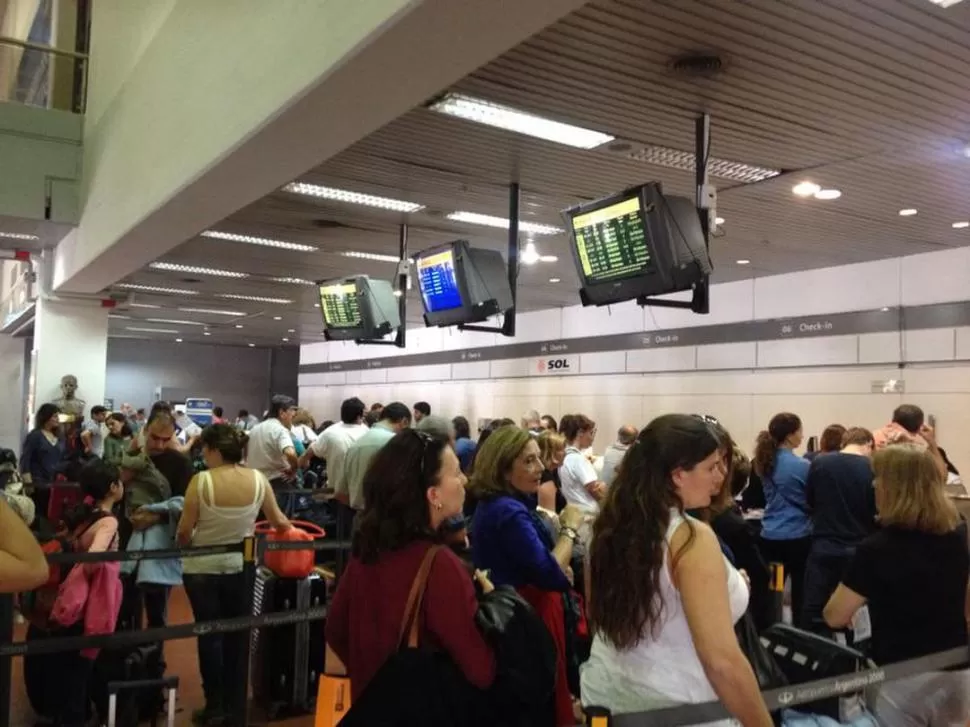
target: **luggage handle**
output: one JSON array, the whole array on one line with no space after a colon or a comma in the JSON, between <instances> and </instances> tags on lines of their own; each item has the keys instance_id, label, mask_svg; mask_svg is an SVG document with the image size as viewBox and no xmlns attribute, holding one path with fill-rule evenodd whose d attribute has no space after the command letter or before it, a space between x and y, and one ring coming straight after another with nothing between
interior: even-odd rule
<instances>
[{"instance_id":1,"label":"luggage handle","mask_svg":"<svg viewBox=\"0 0 970 727\"><path fill-rule=\"evenodd\" d=\"M109 697L108 714L108 727L116 727L117 697L118 693L125 690L154 687L162 687L167 693L167 727L175 727L176 696L179 684L179 676L170 676L165 678L122 681L112 681L108 683L107 688Z\"/></svg>"}]
</instances>

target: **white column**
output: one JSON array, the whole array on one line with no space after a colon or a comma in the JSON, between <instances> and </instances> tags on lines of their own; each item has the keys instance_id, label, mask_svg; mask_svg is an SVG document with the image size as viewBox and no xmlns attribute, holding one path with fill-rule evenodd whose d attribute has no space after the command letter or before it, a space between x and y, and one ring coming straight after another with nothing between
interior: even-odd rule
<instances>
[{"instance_id":1,"label":"white column","mask_svg":"<svg viewBox=\"0 0 970 727\"><path fill-rule=\"evenodd\" d=\"M99 300L64 300L41 297L37 299L36 308L31 371L27 408L32 413L43 403L55 401L61 397L60 382L65 375L74 375L78 381L77 398L84 400L85 417L92 406L104 403L105 393L108 323L109 308L102 308Z\"/></svg>"}]
</instances>

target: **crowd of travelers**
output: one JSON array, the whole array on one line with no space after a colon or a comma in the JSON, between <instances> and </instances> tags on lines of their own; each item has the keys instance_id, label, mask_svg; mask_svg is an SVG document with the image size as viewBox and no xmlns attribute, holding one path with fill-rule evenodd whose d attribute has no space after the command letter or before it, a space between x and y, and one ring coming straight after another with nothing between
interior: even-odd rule
<instances>
[{"instance_id":1,"label":"crowd of travelers","mask_svg":"<svg viewBox=\"0 0 970 727\"><path fill-rule=\"evenodd\" d=\"M881 429L832 424L802 453L805 433L796 413L777 413L758 436L750 457L718 420L708 415L664 414L642 427L622 425L601 458L593 454L597 425L583 413L480 421L476 438L467 417L435 415L427 402L370 405L354 397L341 403L338 421L317 424L291 397L276 396L260 422L244 411L230 423L217 408L210 425L198 428L162 401L143 416L96 407L68 441L56 405L41 405L0 504L0 571L5 591L27 591L52 579L37 543L49 541L56 525L80 551L143 550L240 543L262 518L280 532L291 528L286 499L295 488L326 488L337 511L337 537L352 540L351 558L337 585L326 619L327 673L349 675L353 705L346 725L404 714L403 699L462 724L573 726L594 706L622 714L718 700L745 727L767 727L776 721L761 695L764 684L738 628L747 620L762 634L784 621L830 642L851 643L881 666L967 645L970 616L970 536L955 503L967 491L921 408L904 404ZM64 576L55 602L21 598L29 639L165 625L170 590L183 584L197 621L249 614L241 553L193 558L84 565ZM964 724L970 715L970 670L964 665L893 680L868 695L869 716L885 726ZM24 674L34 710L57 725L86 725L95 651L26 658ZM245 685L238 676L246 633L203 635L197 645L206 706L192 716L197 724L226 725ZM72 579L89 581L87 609L67 608L62 597ZM403 663L402 638L407 634L436 660ZM60 494L72 472L81 496L66 506ZM449 688L440 691L416 678L418 663ZM783 602L778 591L779 575L788 584Z\"/></svg>"}]
</instances>

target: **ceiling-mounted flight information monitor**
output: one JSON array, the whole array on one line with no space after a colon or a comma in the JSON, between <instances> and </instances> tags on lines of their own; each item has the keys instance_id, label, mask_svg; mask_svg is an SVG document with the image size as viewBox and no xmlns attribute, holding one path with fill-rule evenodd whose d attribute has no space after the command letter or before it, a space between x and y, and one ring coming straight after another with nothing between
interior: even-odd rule
<instances>
[{"instance_id":1,"label":"ceiling-mounted flight information monitor","mask_svg":"<svg viewBox=\"0 0 970 727\"><path fill-rule=\"evenodd\" d=\"M324 335L327 340L353 340L382 338L400 326L399 309L392 285L389 281L370 279L367 275L319 282L320 307L324 323Z\"/></svg>"},{"instance_id":2,"label":"ceiling-mounted flight information monitor","mask_svg":"<svg viewBox=\"0 0 970 727\"><path fill-rule=\"evenodd\" d=\"M572 218L572 228L575 240L577 254L581 263L584 278L589 284L593 284L641 275L651 264L651 255L648 247L646 227L641 211L639 195L634 195L603 207Z\"/></svg>"},{"instance_id":3,"label":"ceiling-mounted flight information monitor","mask_svg":"<svg viewBox=\"0 0 970 727\"><path fill-rule=\"evenodd\" d=\"M477 323L512 309L512 297L505 260L499 251L472 247L465 240L459 240L418 253L414 260L425 313L424 317L427 326L445 326Z\"/></svg>"},{"instance_id":4,"label":"ceiling-mounted flight information monitor","mask_svg":"<svg viewBox=\"0 0 970 727\"><path fill-rule=\"evenodd\" d=\"M319 286L320 302L325 324L328 329L340 329L361 327L361 315L358 297L356 282L352 279L350 282L342 281Z\"/></svg>"},{"instance_id":5,"label":"ceiling-mounted flight information monitor","mask_svg":"<svg viewBox=\"0 0 970 727\"><path fill-rule=\"evenodd\" d=\"M634 299L641 299L690 289L705 279L712 267L697 209L691 201L683 197L665 196L659 183L649 183L608 197L565 210L564 214L571 236L573 257L582 285L580 296L583 305L606 305Z\"/></svg>"}]
</instances>

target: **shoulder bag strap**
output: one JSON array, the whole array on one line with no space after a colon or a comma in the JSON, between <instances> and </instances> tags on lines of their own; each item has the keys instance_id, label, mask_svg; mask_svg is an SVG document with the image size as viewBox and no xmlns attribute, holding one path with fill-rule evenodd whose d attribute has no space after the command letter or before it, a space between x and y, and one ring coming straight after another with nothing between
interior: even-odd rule
<instances>
[{"instance_id":1,"label":"shoulder bag strap","mask_svg":"<svg viewBox=\"0 0 970 727\"><path fill-rule=\"evenodd\" d=\"M418 627L423 599L434 558L441 546L433 544L427 551L415 576L408 597L399 633L399 647L404 645L404 639L407 634L407 647L416 648L418 644Z\"/></svg>"}]
</instances>

